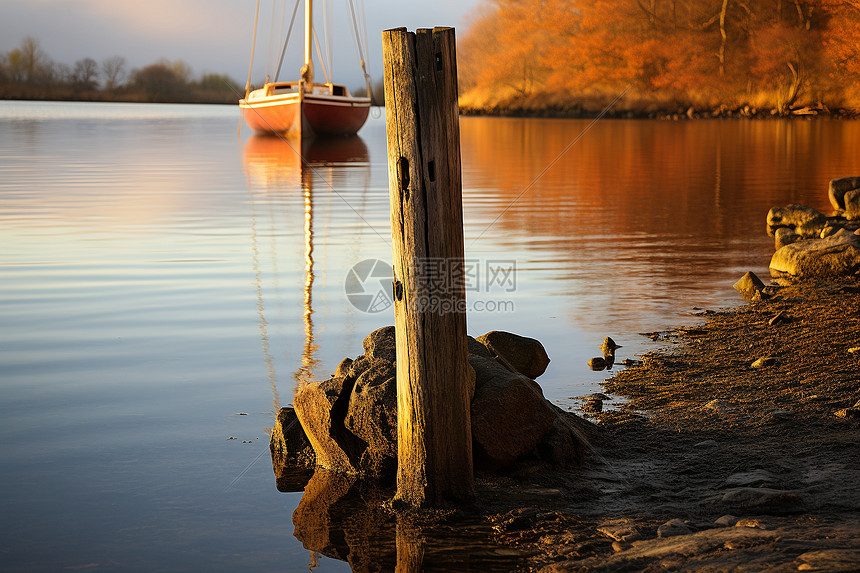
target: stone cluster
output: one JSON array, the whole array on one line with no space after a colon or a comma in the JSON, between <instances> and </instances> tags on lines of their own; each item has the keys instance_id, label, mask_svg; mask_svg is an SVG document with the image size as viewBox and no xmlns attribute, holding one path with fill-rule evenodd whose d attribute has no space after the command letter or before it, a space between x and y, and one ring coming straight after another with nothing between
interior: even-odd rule
<instances>
[{"instance_id":1,"label":"stone cluster","mask_svg":"<svg viewBox=\"0 0 860 573\"><path fill-rule=\"evenodd\" d=\"M773 277L822 278L834 278L860 274L860 177L847 177L831 180L829 187L828 196L835 213L829 217L810 207L795 204L784 207L775 207L770 210L767 217L768 233L774 237L776 250L770 263L770 272Z\"/></svg>"},{"instance_id":2,"label":"stone cluster","mask_svg":"<svg viewBox=\"0 0 860 573\"><path fill-rule=\"evenodd\" d=\"M283 408L279 413L270 444L275 471L279 478L290 476L296 467L311 469L317 467L347 475L355 475L381 483L393 483L397 465L397 391L395 327L387 326L372 332L363 340L364 354L354 359L344 358L331 378L306 385L297 391L291 408ZM544 373L550 361L540 341L506 332L492 331L477 338L468 337L469 385L472 445L475 468L480 471L497 471L510 466L523 456L534 455L554 466L564 466L581 461L586 445L585 438L572 417L547 401L534 379Z\"/></svg>"}]
</instances>

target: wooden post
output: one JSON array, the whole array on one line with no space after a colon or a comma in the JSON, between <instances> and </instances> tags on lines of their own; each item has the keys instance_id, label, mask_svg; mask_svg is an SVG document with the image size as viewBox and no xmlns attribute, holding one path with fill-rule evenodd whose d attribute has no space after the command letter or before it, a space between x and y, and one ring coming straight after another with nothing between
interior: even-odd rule
<instances>
[{"instance_id":1,"label":"wooden post","mask_svg":"<svg viewBox=\"0 0 860 573\"><path fill-rule=\"evenodd\" d=\"M383 31L386 115L392 233L397 363L398 458L397 498L415 506L441 506L447 502L467 500L474 496L468 381L464 270L464 254L455 37L454 28L419 29L415 34L401 28Z\"/></svg>"}]
</instances>

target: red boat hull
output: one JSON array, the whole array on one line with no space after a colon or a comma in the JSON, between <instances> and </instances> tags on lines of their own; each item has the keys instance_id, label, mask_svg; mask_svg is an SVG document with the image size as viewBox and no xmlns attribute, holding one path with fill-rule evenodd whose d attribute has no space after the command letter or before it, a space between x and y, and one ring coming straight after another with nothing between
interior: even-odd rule
<instances>
[{"instance_id":1,"label":"red boat hull","mask_svg":"<svg viewBox=\"0 0 860 573\"><path fill-rule=\"evenodd\" d=\"M309 95L303 97L302 106L303 131L308 128L316 135L325 136L334 136L355 135L364 124L369 114L370 102L369 98L340 98Z\"/></svg>"},{"instance_id":2,"label":"red boat hull","mask_svg":"<svg viewBox=\"0 0 860 573\"><path fill-rule=\"evenodd\" d=\"M370 108L370 99L341 96L295 93L239 101L245 121L251 129L261 133L286 133L298 135L304 138L318 136L340 136L353 135L365 124Z\"/></svg>"}]
</instances>

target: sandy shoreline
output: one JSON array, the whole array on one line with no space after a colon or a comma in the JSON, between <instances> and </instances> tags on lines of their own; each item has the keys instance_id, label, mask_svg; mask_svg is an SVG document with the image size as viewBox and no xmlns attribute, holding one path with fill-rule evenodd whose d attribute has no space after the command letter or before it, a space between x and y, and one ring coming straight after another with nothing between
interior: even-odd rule
<instances>
[{"instance_id":1,"label":"sandy shoreline","mask_svg":"<svg viewBox=\"0 0 860 573\"><path fill-rule=\"evenodd\" d=\"M594 448L582 469L550 473L524 463L508 477L482 479L479 494L500 541L534 552L528 566L549 571L798 571L860 571L860 418L852 408L860 399L860 350L849 351L860 346L860 285L855 278L844 282L800 283L780 288L764 302L720 312L705 311L705 324L658 334L666 349L644 355L642 364L623 370L605 383L605 392L631 399L619 410L597 414L598 424L589 430ZM768 365L757 368L750 365L764 356ZM492 514L493 499L497 500L499 513Z\"/></svg>"}]
</instances>

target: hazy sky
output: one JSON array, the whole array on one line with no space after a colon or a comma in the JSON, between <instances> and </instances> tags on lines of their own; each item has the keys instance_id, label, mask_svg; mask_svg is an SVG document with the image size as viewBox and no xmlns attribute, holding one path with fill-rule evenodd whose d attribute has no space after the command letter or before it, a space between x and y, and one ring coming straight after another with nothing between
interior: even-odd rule
<instances>
[{"instance_id":1,"label":"hazy sky","mask_svg":"<svg viewBox=\"0 0 860 573\"><path fill-rule=\"evenodd\" d=\"M119 55L127 59L129 69L147 65L160 58L181 59L190 65L195 75L205 72L226 73L243 85L246 78L250 54L255 0L0 0L0 52L6 52L18 46L25 36L34 36L53 61L70 65L81 58L90 57L99 62L110 56ZM374 79L381 78L381 30L403 26L411 30L436 26L456 26L458 35L464 33L468 17L483 0L352 0L357 8L364 4L369 49L368 68ZM328 0L329 12L336 23L332 36L335 80L352 88L362 84L351 26L347 0ZM262 79L267 61L274 68L282 40L269 41L272 24L273 4L285 5L283 23L284 34L295 0L261 0L254 78ZM297 55L284 63L281 79L295 79L302 55L302 6L288 51ZM322 36L323 1L316 0L316 32ZM317 78L322 80L322 72L317 64Z\"/></svg>"}]
</instances>

